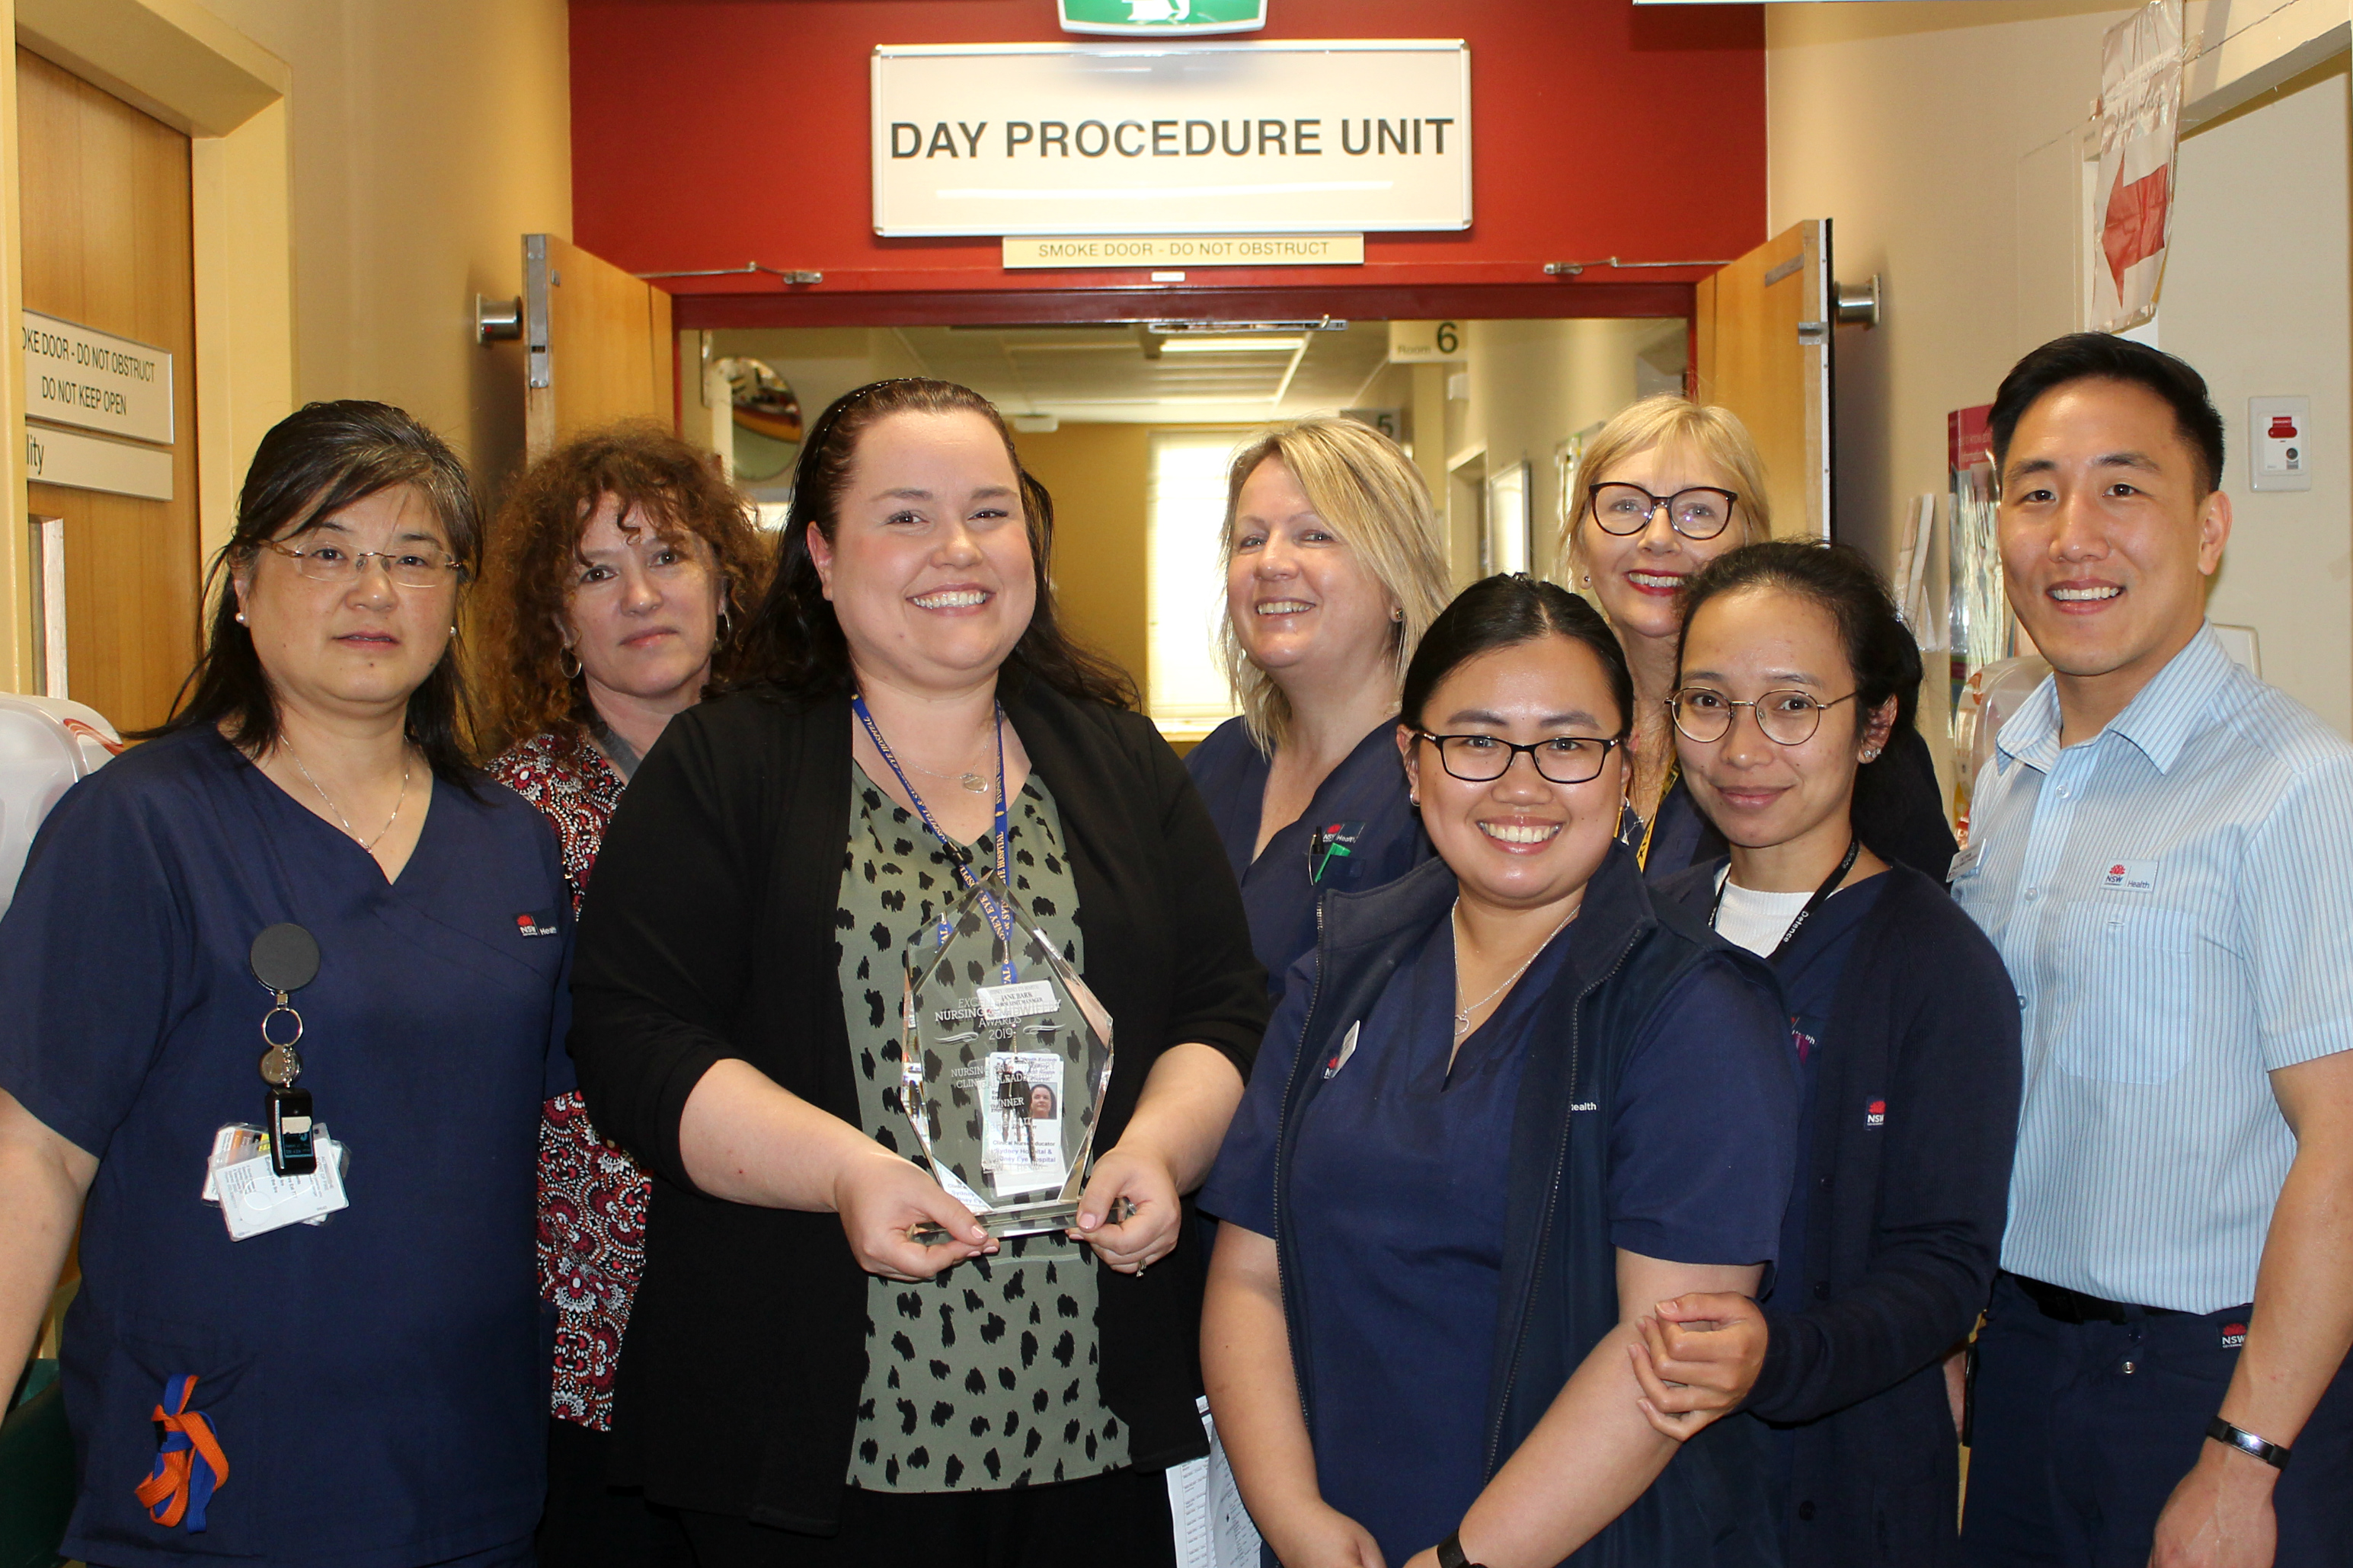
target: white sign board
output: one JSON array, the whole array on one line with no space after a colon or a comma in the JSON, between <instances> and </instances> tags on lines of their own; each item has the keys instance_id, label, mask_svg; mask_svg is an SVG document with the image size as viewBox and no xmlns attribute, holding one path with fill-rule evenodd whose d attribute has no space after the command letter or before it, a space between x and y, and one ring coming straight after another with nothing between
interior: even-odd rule
<instances>
[{"instance_id":1,"label":"white sign board","mask_svg":"<svg viewBox=\"0 0 2353 1568\"><path fill-rule=\"evenodd\" d=\"M166 445L174 441L173 357L165 351L27 310L22 313L26 413L29 416Z\"/></svg>"},{"instance_id":2,"label":"white sign board","mask_svg":"<svg viewBox=\"0 0 2353 1568\"><path fill-rule=\"evenodd\" d=\"M1048 44L881 47L871 58L873 228L881 236L1282 234L1463 229L1472 221L1469 51L1459 40L1361 40L1141 45Z\"/></svg>"},{"instance_id":3,"label":"white sign board","mask_svg":"<svg viewBox=\"0 0 2353 1568\"><path fill-rule=\"evenodd\" d=\"M26 426L26 477L36 482L166 501L174 498L174 455L168 450L134 446L42 426Z\"/></svg>"}]
</instances>

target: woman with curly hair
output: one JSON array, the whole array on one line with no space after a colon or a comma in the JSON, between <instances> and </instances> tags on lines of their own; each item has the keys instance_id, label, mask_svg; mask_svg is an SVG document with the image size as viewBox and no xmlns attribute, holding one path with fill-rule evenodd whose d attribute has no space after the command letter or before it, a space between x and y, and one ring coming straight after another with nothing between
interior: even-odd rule
<instances>
[{"instance_id":1,"label":"woman with curly hair","mask_svg":"<svg viewBox=\"0 0 2353 1568\"><path fill-rule=\"evenodd\" d=\"M653 425L625 425L580 436L530 468L498 516L484 590L486 734L500 747L491 773L539 808L556 830L565 879L576 910L612 814L638 763L673 717L738 670L742 645L730 635L737 616L764 593L767 554L744 505L702 453ZM615 1368L642 1262L648 1179L633 1162L595 1131L575 1092L549 1101L540 1136L540 1289L557 1311L550 1432L548 1506L538 1545L542 1563L652 1563L670 1550L670 1529L636 1497L605 1486Z\"/></svg>"}]
</instances>

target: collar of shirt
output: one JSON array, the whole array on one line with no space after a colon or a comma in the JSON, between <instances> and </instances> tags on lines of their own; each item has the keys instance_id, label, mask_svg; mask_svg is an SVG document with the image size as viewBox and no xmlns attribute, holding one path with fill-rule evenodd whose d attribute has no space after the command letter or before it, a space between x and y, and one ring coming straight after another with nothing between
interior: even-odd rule
<instances>
[{"instance_id":1,"label":"collar of shirt","mask_svg":"<svg viewBox=\"0 0 2353 1568\"><path fill-rule=\"evenodd\" d=\"M2188 742L2207 720L2213 697L2231 678L2235 667L2206 622L2191 639L2159 670L2094 741L2114 732L2138 747L2160 773L2168 773ZM1997 734L1996 747L2004 770L2014 760L2048 773L2060 753L2061 714L2054 677L2047 679Z\"/></svg>"}]
</instances>

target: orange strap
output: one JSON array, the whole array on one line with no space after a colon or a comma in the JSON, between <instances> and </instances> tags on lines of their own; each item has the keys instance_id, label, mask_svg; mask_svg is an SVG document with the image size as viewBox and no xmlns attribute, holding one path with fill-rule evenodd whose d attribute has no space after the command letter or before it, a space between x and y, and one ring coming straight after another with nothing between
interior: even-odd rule
<instances>
[{"instance_id":1,"label":"orange strap","mask_svg":"<svg viewBox=\"0 0 2353 1568\"><path fill-rule=\"evenodd\" d=\"M213 1492L227 1480L230 1468L207 1415L187 1409L197 1378L193 1374L178 1374L167 1382L164 1403L154 1406L151 1417L164 1436L150 1475L135 1488L136 1498L160 1525L174 1528L185 1519L192 1533L206 1529L205 1509Z\"/></svg>"}]
</instances>

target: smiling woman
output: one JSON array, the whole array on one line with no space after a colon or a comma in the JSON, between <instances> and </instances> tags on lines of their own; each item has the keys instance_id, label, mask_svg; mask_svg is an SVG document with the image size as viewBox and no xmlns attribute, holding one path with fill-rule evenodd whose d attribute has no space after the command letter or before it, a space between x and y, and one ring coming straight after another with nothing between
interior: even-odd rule
<instances>
[{"instance_id":1,"label":"smiling woman","mask_svg":"<svg viewBox=\"0 0 2353 1568\"><path fill-rule=\"evenodd\" d=\"M989 1548L1042 1561L1050 1538L1123 1562L1167 1562L1172 1550L1164 1468L1206 1452L1192 1354L1201 1263L1188 1205L1240 1096L1265 1016L1264 984L1209 821L1174 753L1133 703L1126 678L1058 631L1050 584L1051 507L989 404L954 384L913 378L860 387L825 410L803 449L776 575L752 631L766 679L681 714L640 772L601 852L573 1039L591 1113L653 1172L653 1252L622 1369L622 1401L638 1412L646 1495L678 1508L705 1567L830 1562L979 1563ZM973 885L992 872L1116 1022L1116 1047L1072 1231L994 1237L975 1220L980 1195L920 1161L902 1084L933 1064L902 1061L902 1000ZM1070 1081L1022 1091L1034 1118L1086 1103Z\"/></svg>"},{"instance_id":2,"label":"smiling woman","mask_svg":"<svg viewBox=\"0 0 2353 1568\"><path fill-rule=\"evenodd\" d=\"M1555 1563L1595 1541L1597 1560L1707 1568L1775 1561L1762 1514L1762 1445L1750 1430L1710 1431L1668 1469L1676 1445L1645 1425L1628 1352L1638 1316L1678 1290L1752 1291L1773 1254L1795 1146L1796 1084L1785 1026L1761 971L1651 903L1630 850L1617 841L1631 683L1616 639L1591 607L1555 585L1498 575L1467 589L1433 624L1408 668L1396 738L1438 858L1378 889L1326 900L1319 944L1297 963L1203 1203L1221 1220L1202 1337L1211 1405L1247 1505L1282 1562Z\"/></svg>"}]
</instances>

